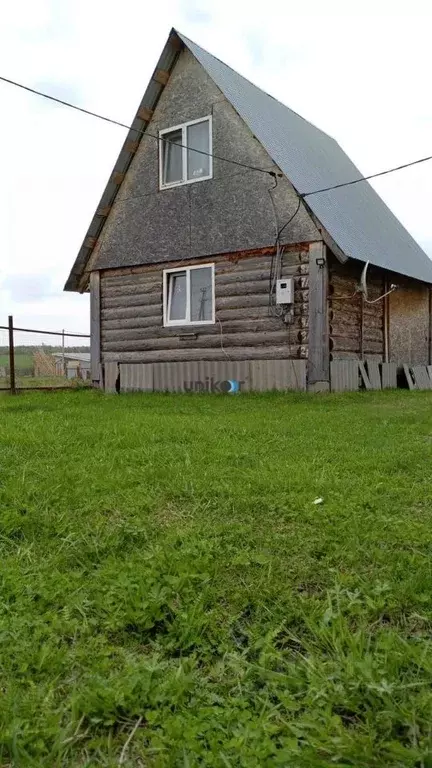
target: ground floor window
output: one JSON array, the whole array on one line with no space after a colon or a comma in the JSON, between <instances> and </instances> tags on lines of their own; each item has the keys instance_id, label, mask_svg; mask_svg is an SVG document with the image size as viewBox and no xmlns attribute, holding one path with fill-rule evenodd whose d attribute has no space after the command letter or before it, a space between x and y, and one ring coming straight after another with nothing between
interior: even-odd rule
<instances>
[{"instance_id":1,"label":"ground floor window","mask_svg":"<svg viewBox=\"0 0 432 768\"><path fill-rule=\"evenodd\" d=\"M179 325L214 323L214 264L209 264L177 269L164 270L164 326Z\"/></svg>"}]
</instances>

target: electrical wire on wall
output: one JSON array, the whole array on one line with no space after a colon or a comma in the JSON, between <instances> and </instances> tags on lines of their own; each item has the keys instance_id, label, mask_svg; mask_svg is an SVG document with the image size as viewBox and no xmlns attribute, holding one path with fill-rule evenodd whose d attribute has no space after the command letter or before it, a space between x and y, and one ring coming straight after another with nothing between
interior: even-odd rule
<instances>
[{"instance_id":1,"label":"electrical wire on wall","mask_svg":"<svg viewBox=\"0 0 432 768\"><path fill-rule=\"evenodd\" d=\"M223 326L219 316L216 313L216 319L219 324L220 330L220 346L221 350L225 357L229 360L231 359L230 355L227 352L224 346L223 337Z\"/></svg>"},{"instance_id":2,"label":"electrical wire on wall","mask_svg":"<svg viewBox=\"0 0 432 768\"><path fill-rule=\"evenodd\" d=\"M280 238L283 232L286 228L292 222L299 212L302 199L299 195L297 206L294 212L285 224L278 230L277 237L277 241L280 241Z\"/></svg>"},{"instance_id":3,"label":"electrical wire on wall","mask_svg":"<svg viewBox=\"0 0 432 768\"><path fill-rule=\"evenodd\" d=\"M272 254L271 261L269 279L269 315L278 316L277 307L274 301L274 298L276 286L276 281L281 270L281 254L279 242L279 225L276 207L272 192L277 188L278 182L277 176L275 176L273 185L267 189L270 199L274 217L276 237L275 242L275 253Z\"/></svg>"},{"instance_id":4,"label":"electrical wire on wall","mask_svg":"<svg viewBox=\"0 0 432 768\"><path fill-rule=\"evenodd\" d=\"M270 317L279 318L287 327L287 340L289 347L302 342L301 335L301 331L295 325L294 308L293 295L292 298L292 303L277 303L277 294L278 282L282 280L283 264L286 248L281 243L281 237L286 228L289 226L298 214L300 209L302 200L298 197L296 208L286 222L280 226L278 219L276 207L272 192L278 187L278 179L276 175L273 185L268 190L272 205L275 222L275 236L274 249L271 258L268 293L268 313ZM288 278L292 280L294 284L294 278Z\"/></svg>"},{"instance_id":5,"label":"electrical wire on wall","mask_svg":"<svg viewBox=\"0 0 432 768\"><path fill-rule=\"evenodd\" d=\"M282 271L284 249L281 245L280 240L283 232L296 217L300 209L301 201L301 197L298 198L296 209L286 222L280 227L278 227L277 214L273 198L271 193L277 186L278 180L275 176L275 184L268 190L272 202L275 215L276 227L275 250L271 260L269 280L269 315L277 317L284 317L287 324L292 324L293 320L293 312L287 312L287 305L280 304L276 304L276 291L277 281L281 279Z\"/></svg>"},{"instance_id":6,"label":"electrical wire on wall","mask_svg":"<svg viewBox=\"0 0 432 768\"><path fill-rule=\"evenodd\" d=\"M381 295L377 298L373 300L368 299L367 277L367 273L369 266L370 261L367 261L361 275L359 284L357 290L362 294L364 301L368 304L374 304L382 300L392 293L398 286L393 283L390 285L390 289Z\"/></svg>"},{"instance_id":7,"label":"electrical wire on wall","mask_svg":"<svg viewBox=\"0 0 432 768\"><path fill-rule=\"evenodd\" d=\"M396 284L392 284L389 290L377 298L373 300L369 300L366 298L364 299L366 304L374 304L382 300L392 293L396 290L398 286Z\"/></svg>"}]
</instances>

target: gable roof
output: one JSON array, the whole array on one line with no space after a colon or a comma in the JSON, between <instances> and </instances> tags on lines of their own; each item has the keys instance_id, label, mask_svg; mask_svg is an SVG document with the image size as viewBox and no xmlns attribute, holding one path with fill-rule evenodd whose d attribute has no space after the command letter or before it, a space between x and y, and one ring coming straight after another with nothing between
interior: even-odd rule
<instances>
[{"instance_id":1,"label":"gable roof","mask_svg":"<svg viewBox=\"0 0 432 768\"><path fill-rule=\"evenodd\" d=\"M359 178L363 176L335 140L290 109L263 91L215 57L173 28L142 101L67 282L64 290L78 290L82 276L116 195L123 176L129 166L153 110L176 61L181 43L191 51L299 194ZM367 181L306 197L306 204L345 257L360 260L420 280L432 283L432 262Z\"/></svg>"}]
</instances>

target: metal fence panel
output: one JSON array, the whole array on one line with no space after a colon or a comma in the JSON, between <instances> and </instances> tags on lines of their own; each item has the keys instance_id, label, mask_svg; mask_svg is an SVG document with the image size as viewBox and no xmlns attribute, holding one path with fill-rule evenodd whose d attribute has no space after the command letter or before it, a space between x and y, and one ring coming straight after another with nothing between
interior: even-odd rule
<instances>
[{"instance_id":1,"label":"metal fence panel","mask_svg":"<svg viewBox=\"0 0 432 768\"><path fill-rule=\"evenodd\" d=\"M8 390L12 393L32 389L60 389L92 384L89 380L90 360L90 348L88 344L89 335L65 331L41 330L19 327L14 324L13 316L9 316L7 325L0 325L0 390Z\"/></svg>"}]
</instances>

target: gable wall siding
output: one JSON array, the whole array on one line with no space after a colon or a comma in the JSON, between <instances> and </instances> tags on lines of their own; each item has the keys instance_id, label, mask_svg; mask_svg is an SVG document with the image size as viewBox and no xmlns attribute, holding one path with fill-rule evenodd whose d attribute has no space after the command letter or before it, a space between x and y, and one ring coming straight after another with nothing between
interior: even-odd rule
<instances>
[{"instance_id":1,"label":"gable wall siding","mask_svg":"<svg viewBox=\"0 0 432 768\"><path fill-rule=\"evenodd\" d=\"M241 258L236 254L200 259L200 263L215 263L216 324L201 326L164 327L162 294L163 268L176 266L173 262L136 268L106 270L101 273L101 349L103 362L160 362L209 360L213 361L305 358L307 354L308 310L308 245L290 246L283 256L282 276L295 278L294 324L286 325L281 317L268 316L268 290L272 248L264 249Z\"/></svg>"},{"instance_id":2,"label":"gable wall siding","mask_svg":"<svg viewBox=\"0 0 432 768\"><path fill-rule=\"evenodd\" d=\"M390 361L395 362L399 365L404 363L413 364L426 364L430 362L429 357L429 289L427 285L398 275L392 275L389 282L393 282L399 286L389 297L389 353Z\"/></svg>"},{"instance_id":3,"label":"gable wall siding","mask_svg":"<svg viewBox=\"0 0 432 768\"><path fill-rule=\"evenodd\" d=\"M275 241L276 229L282 226L297 208L297 195L286 178L279 178L276 188L269 190L276 183L269 175L214 159L212 179L159 191L159 145L153 138L144 136L120 189L94 253L91 269L98 269L164 262L265 247ZM211 115L213 132L213 153L265 169L278 170L269 156L231 105L189 51L183 50L180 55L147 129L156 136L159 131L187 121ZM282 243L296 243L317 240L320 236L303 204L290 226L283 232Z\"/></svg>"}]
</instances>

